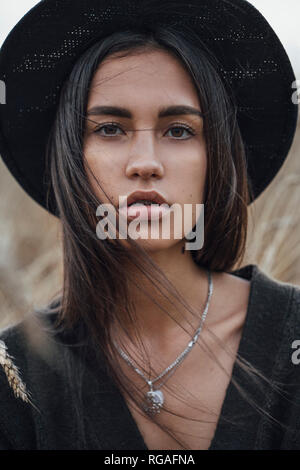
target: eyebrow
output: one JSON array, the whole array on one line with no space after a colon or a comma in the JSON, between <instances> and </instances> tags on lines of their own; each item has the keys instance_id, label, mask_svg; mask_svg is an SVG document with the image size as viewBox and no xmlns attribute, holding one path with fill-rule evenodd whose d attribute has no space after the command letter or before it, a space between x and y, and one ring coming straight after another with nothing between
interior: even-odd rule
<instances>
[{"instance_id":1,"label":"eyebrow","mask_svg":"<svg viewBox=\"0 0 300 470\"><path fill-rule=\"evenodd\" d=\"M190 106L184 105L174 105L172 106L160 108L158 115L159 119L160 118L171 116L184 115L195 115L203 118L203 113L198 109ZM133 116L129 110L125 108L113 106L95 106L88 110L87 116L106 115L111 115L119 117L127 118L131 119Z\"/></svg>"}]
</instances>

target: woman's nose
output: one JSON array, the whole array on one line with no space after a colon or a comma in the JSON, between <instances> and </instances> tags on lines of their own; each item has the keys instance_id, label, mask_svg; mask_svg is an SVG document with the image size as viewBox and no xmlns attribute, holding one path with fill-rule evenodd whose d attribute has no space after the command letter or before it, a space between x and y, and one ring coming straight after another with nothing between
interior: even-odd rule
<instances>
[{"instance_id":1,"label":"woman's nose","mask_svg":"<svg viewBox=\"0 0 300 470\"><path fill-rule=\"evenodd\" d=\"M158 154L157 148L155 145L155 132L151 129L143 129L143 132L135 132L134 138L132 140L132 144L130 148L130 152L126 168L126 174L128 177L139 176L145 179L152 177L161 178L163 175L163 166Z\"/></svg>"}]
</instances>

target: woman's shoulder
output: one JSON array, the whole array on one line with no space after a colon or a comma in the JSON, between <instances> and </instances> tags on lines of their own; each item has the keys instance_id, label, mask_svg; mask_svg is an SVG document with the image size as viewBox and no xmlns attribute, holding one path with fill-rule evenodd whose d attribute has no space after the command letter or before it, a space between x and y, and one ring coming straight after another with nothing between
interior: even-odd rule
<instances>
[{"instance_id":1,"label":"woman's shoulder","mask_svg":"<svg viewBox=\"0 0 300 470\"><path fill-rule=\"evenodd\" d=\"M234 305L238 306L235 310L231 307L230 311L243 312L243 319L242 324L246 326L247 333L253 331L253 341L257 342L258 337L264 338L267 330L269 333L269 339L274 345L280 342L285 329L294 325L295 329L299 331L300 325L300 286L292 283L282 281L276 278L262 267L256 264L248 264L233 271L227 272L227 282L224 282L223 293L221 297L220 305L224 305L224 300L230 297L229 301Z\"/></svg>"},{"instance_id":2,"label":"woman's shoulder","mask_svg":"<svg viewBox=\"0 0 300 470\"><path fill-rule=\"evenodd\" d=\"M0 330L0 351L2 351L2 357L7 357L13 355L18 362L20 367L25 371L27 370L29 358L32 360L36 359L37 360L39 356L45 355L45 347L49 348L49 344L51 343L51 335L48 334L53 330L49 328L57 315L45 315L38 312L32 312L19 321L8 325ZM52 341L55 341L54 336Z\"/></svg>"},{"instance_id":3,"label":"woman's shoulder","mask_svg":"<svg viewBox=\"0 0 300 470\"><path fill-rule=\"evenodd\" d=\"M300 286L289 282L285 282L274 277L261 267L255 264L244 267L234 272L251 281L247 318L248 331L250 332L249 337L257 343L261 340L261 346L273 352L274 357L276 356L279 362L290 357L291 343L294 339L300 339ZM285 354L278 353L283 349L285 350Z\"/></svg>"},{"instance_id":4,"label":"woman's shoulder","mask_svg":"<svg viewBox=\"0 0 300 470\"><path fill-rule=\"evenodd\" d=\"M265 379L261 384L261 393L258 381L252 386L242 373L236 370L239 383L244 385L259 401L261 408L287 427L284 432L279 428L278 433L270 426L267 416L262 418L257 428L257 445L262 449L280 448L285 449L299 449L300 435L300 297L300 286L292 283L282 281L273 276L260 266L254 264L243 267L230 273L250 281L250 294L246 317L243 327L243 332L239 348L239 356L248 362L251 368L263 375ZM241 409L246 410L243 404Z\"/></svg>"},{"instance_id":5,"label":"woman's shoulder","mask_svg":"<svg viewBox=\"0 0 300 470\"><path fill-rule=\"evenodd\" d=\"M300 296L300 285L282 281L275 277L262 267L256 264L249 264L229 273L233 275L249 281L251 286L251 290L249 300L252 304L257 304L266 310L271 310L275 313L281 311L281 315L287 314L292 311L300 314L299 308Z\"/></svg>"},{"instance_id":6,"label":"woman's shoulder","mask_svg":"<svg viewBox=\"0 0 300 470\"><path fill-rule=\"evenodd\" d=\"M61 399L63 387L62 383L64 375L62 371L64 363L64 356L61 352L61 345L59 341L47 333L50 321L54 318L41 319L39 315L31 314L19 322L0 329L0 449L23 449L36 448L36 433L41 414L41 409L45 407L41 399L51 406L55 397L54 389L57 394L57 400Z\"/></svg>"},{"instance_id":7,"label":"woman's shoulder","mask_svg":"<svg viewBox=\"0 0 300 470\"><path fill-rule=\"evenodd\" d=\"M99 357L87 343L78 328L73 329L68 332L51 327L55 321L57 314L50 317L31 315L25 320L0 331L0 336L2 360L0 370L0 449L77 449L82 435L77 435L78 427L78 413L89 416L89 422L98 414L95 425L98 433L102 433L102 419L109 427L111 414L126 413L119 393L107 374L106 367L98 361ZM103 434L103 442L98 443L93 441L90 445L97 449L107 438Z\"/></svg>"},{"instance_id":8,"label":"woman's shoulder","mask_svg":"<svg viewBox=\"0 0 300 470\"><path fill-rule=\"evenodd\" d=\"M50 314L46 314L39 312L33 312L17 323L12 324L0 330L0 369L3 377L3 373L6 377L7 381L17 396L26 402L25 382L34 382L42 376L50 378L53 374L58 376L58 372L64 365L65 351L63 338L54 327L57 317L57 313Z\"/></svg>"},{"instance_id":9,"label":"woman's shoulder","mask_svg":"<svg viewBox=\"0 0 300 470\"><path fill-rule=\"evenodd\" d=\"M262 309L264 309L272 314L274 323L277 317L287 326L293 324L300 334L299 326L300 328L300 286L292 283L279 280L257 265L253 265L252 275L253 291L253 302Z\"/></svg>"},{"instance_id":10,"label":"woman's shoulder","mask_svg":"<svg viewBox=\"0 0 300 470\"><path fill-rule=\"evenodd\" d=\"M300 392L300 365L296 367L292 360L294 349L300 341L300 286L277 279L258 265L251 264L232 272L251 281L249 299L246 317L243 327L243 333L240 350L248 360L252 362L268 376L280 378L283 383L297 382L297 392Z\"/></svg>"},{"instance_id":11,"label":"woman's shoulder","mask_svg":"<svg viewBox=\"0 0 300 470\"><path fill-rule=\"evenodd\" d=\"M286 430L281 440L281 449L299 449L300 435L300 325L300 286L292 283L278 280L259 268L256 268L254 287L256 294L253 306L253 316L252 339L256 334L257 340L260 344L260 363L270 370L270 378L275 387L266 394L266 406L271 415L277 416L279 421L283 421L286 426ZM261 445L266 449L269 444L269 426L266 420L262 420L259 433ZM277 393L275 389L278 385L284 394ZM255 314L257 310L257 318L255 323ZM271 439L275 440L275 432Z\"/></svg>"}]
</instances>

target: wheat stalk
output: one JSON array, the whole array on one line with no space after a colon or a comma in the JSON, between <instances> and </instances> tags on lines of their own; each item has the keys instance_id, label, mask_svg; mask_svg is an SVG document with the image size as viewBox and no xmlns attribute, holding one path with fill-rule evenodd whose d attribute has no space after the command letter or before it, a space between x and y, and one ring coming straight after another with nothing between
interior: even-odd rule
<instances>
[{"instance_id":1,"label":"wheat stalk","mask_svg":"<svg viewBox=\"0 0 300 470\"><path fill-rule=\"evenodd\" d=\"M0 363L6 375L8 382L10 386L13 390L15 396L21 398L24 402L31 403L30 397L30 393L27 391L26 386L22 380L19 374L19 370L13 362L13 357L8 354L6 344L0 339Z\"/></svg>"}]
</instances>

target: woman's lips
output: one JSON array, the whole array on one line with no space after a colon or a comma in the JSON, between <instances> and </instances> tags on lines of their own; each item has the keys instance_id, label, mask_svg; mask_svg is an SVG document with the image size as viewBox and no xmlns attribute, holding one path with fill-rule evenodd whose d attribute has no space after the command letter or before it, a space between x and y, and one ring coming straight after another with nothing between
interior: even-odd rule
<instances>
[{"instance_id":1,"label":"woman's lips","mask_svg":"<svg viewBox=\"0 0 300 470\"><path fill-rule=\"evenodd\" d=\"M166 203L161 205L157 204L146 205L141 203L142 204L136 204L129 206L125 206L120 208L119 212L122 216L127 217L128 220L132 220L138 217L142 220L158 220L162 218L165 214L169 212L170 208Z\"/></svg>"}]
</instances>

